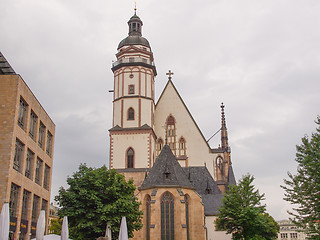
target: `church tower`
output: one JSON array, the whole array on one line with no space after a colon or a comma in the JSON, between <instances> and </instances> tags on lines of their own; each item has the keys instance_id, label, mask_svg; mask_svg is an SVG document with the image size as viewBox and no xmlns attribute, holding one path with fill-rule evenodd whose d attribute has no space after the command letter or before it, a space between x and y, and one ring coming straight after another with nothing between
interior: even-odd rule
<instances>
[{"instance_id":1,"label":"church tower","mask_svg":"<svg viewBox=\"0 0 320 240\"><path fill-rule=\"evenodd\" d=\"M129 28L128 36L119 43L116 56L117 60L113 63L112 68L114 75L113 114L113 127L109 130L110 136L110 168L151 168L155 159L154 146L156 136L154 132L155 93L154 83L154 79L157 74L150 45L147 39L142 36L142 29L143 23L140 18L136 15L136 8L135 12L128 22Z\"/></svg>"}]
</instances>

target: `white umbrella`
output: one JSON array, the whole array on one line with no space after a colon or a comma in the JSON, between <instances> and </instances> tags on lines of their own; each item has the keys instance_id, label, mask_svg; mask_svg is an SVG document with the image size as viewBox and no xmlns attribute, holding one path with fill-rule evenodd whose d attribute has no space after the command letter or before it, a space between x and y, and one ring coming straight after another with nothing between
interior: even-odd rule
<instances>
[{"instance_id":1,"label":"white umbrella","mask_svg":"<svg viewBox=\"0 0 320 240\"><path fill-rule=\"evenodd\" d=\"M0 217L0 240L7 240L9 235L10 218L9 215L9 203L4 203L2 209Z\"/></svg>"},{"instance_id":2,"label":"white umbrella","mask_svg":"<svg viewBox=\"0 0 320 240\"><path fill-rule=\"evenodd\" d=\"M112 234L111 229L109 224L107 224L106 231L106 235L104 236L108 239L106 240L112 240Z\"/></svg>"},{"instance_id":3,"label":"white umbrella","mask_svg":"<svg viewBox=\"0 0 320 240\"><path fill-rule=\"evenodd\" d=\"M45 228L45 211L43 210L41 210L40 213L37 223L36 232L36 240L43 240L44 236Z\"/></svg>"},{"instance_id":4,"label":"white umbrella","mask_svg":"<svg viewBox=\"0 0 320 240\"><path fill-rule=\"evenodd\" d=\"M118 240L128 240L128 233L127 229L126 218L124 217L122 217L120 228L119 236Z\"/></svg>"},{"instance_id":5,"label":"white umbrella","mask_svg":"<svg viewBox=\"0 0 320 240\"><path fill-rule=\"evenodd\" d=\"M49 235L45 235L43 239L46 240L61 240L61 236L55 234L51 234ZM35 237L34 239L30 239L32 240L36 240ZM70 238L69 240L71 240Z\"/></svg>"},{"instance_id":6,"label":"white umbrella","mask_svg":"<svg viewBox=\"0 0 320 240\"><path fill-rule=\"evenodd\" d=\"M68 223L68 221L67 216L64 216L62 225L61 236L61 240L68 240L69 238Z\"/></svg>"}]
</instances>

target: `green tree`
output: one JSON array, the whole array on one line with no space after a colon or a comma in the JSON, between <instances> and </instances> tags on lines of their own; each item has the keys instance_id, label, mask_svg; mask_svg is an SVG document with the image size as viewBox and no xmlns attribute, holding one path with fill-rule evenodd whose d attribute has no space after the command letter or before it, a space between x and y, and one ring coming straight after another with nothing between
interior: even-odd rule
<instances>
[{"instance_id":1,"label":"green tree","mask_svg":"<svg viewBox=\"0 0 320 240\"><path fill-rule=\"evenodd\" d=\"M54 198L61 208L58 213L60 217L68 216L68 220L71 238L76 239L95 239L105 234L107 222L112 228L113 239L117 239L119 232L122 215L126 217L129 237L133 237L133 230L138 230L142 228L142 211L138 211L140 203L134 195L135 187L132 179L127 182L122 174L117 173L115 170L109 170L104 166L100 168L94 168L88 167L84 164L81 164L78 171L73 174L72 177L68 177L67 181L69 188L65 190L62 186L59 191L59 195Z\"/></svg>"},{"instance_id":2,"label":"green tree","mask_svg":"<svg viewBox=\"0 0 320 240\"><path fill-rule=\"evenodd\" d=\"M254 177L248 174L241 179L237 185L232 185L228 191L227 191L222 200L222 205L219 209L220 214L215 223L217 230L222 230L227 231L228 234L232 234L233 239L249 239L253 240L276 239L279 231L279 226L272 217L265 212L266 206L261 204L261 201L264 200L264 194L260 195L258 190L255 190L253 183Z\"/></svg>"},{"instance_id":3,"label":"green tree","mask_svg":"<svg viewBox=\"0 0 320 240\"><path fill-rule=\"evenodd\" d=\"M50 234L54 234L61 235L62 223L63 218L62 220L62 218L58 218L56 219L52 219L50 220L50 224L48 228L48 229L50 233Z\"/></svg>"},{"instance_id":4,"label":"green tree","mask_svg":"<svg viewBox=\"0 0 320 240\"><path fill-rule=\"evenodd\" d=\"M281 186L285 191L285 200L295 205L293 211L289 211L289 215L293 216L292 222L301 227L307 231L313 239L320 239L320 223L319 225L320 217L320 115L315 122L317 125L316 132L312 134L311 138L305 135L302 139L302 144L297 146L296 160L298 164L297 170L297 174L294 175L288 171L289 180L284 179L285 186Z\"/></svg>"}]
</instances>

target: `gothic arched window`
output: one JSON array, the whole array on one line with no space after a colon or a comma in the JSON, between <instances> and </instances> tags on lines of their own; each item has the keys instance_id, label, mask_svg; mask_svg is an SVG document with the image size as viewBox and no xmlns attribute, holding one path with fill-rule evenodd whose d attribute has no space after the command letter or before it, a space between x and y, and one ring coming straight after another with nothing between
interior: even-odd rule
<instances>
[{"instance_id":1,"label":"gothic arched window","mask_svg":"<svg viewBox=\"0 0 320 240\"><path fill-rule=\"evenodd\" d=\"M127 120L134 120L134 110L131 106L128 110L128 115Z\"/></svg>"},{"instance_id":2,"label":"gothic arched window","mask_svg":"<svg viewBox=\"0 0 320 240\"><path fill-rule=\"evenodd\" d=\"M189 211L190 197L187 195L186 194L184 198L185 202L185 206L186 218L186 222L187 236L187 240L191 239L190 238L190 233L189 235L190 229L190 216Z\"/></svg>"},{"instance_id":3,"label":"gothic arched window","mask_svg":"<svg viewBox=\"0 0 320 240\"><path fill-rule=\"evenodd\" d=\"M157 157L159 155L163 147L163 140L160 138L157 140L156 151Z\"/></svg>"},{"instance_id":4,"label":"gothic arched window","mask_svg":"<svg viewBox=\"0 0 320 240\"><path fill-rule=\"evenodd\" d=\"M216 165L218 170L219 169L222 174L223 172L223 160L221 156L218 156L216 160Z\"/></svg>"},{"instance_id":5,"label":"gothic arched window","mask_svg":"<svg viewBox=\"0 0 320 240\"><path fill-rule=\"evenodd\" d=\"M172 194L168 192L166 192L162 195L161 202L161 239L164 240L174 240L174 200Z\"/></svg>"},{"instance_id":6,"label":"gothic arched window","mask_svg":"<svg viewBox=\"0 0 320 240\"><path fill-rule=\"evenodd\" d=\"M167 117L166 126L167 144L168 144L174 155L176 155L176 150L175 152L176 146L176 136L175 121L174 117L171 115L169 115L168 119Z\"/></svg>"},{"instance_id":7,"label":"gothic arched window","mask_svg":"<svg viewBox=\"0 0 320 240\"><path fill-rule=\"evenodd\" d=\"M184 138L182 136L179 141L179 148L180 154L178 155L182 156L185 156L186 154L186 142Z\"/></svg>"},{"instance_id":8,"label":"gothic arched window","mask_svg":"<svg viewBox=\"0 0 320 240\"><path fill-rule=\"evenodd\" d=\"M127 163L126 165L128 165L125 167L130 168L134 168L134 152L132 148L130 147L127 152Z\"/></svg>"},{"instance_id":9,"label":"gothic arched window","mask_svg":"<svg viewBox=\"0 0 320 240\"><path fill-rule=\"evenodd\" d=\"M148 194L146 197L146 226L145 224L146 228L146 239L149 240L150 240L150 232L151 216L151 198Z\"/></svg>"}]
</instances>

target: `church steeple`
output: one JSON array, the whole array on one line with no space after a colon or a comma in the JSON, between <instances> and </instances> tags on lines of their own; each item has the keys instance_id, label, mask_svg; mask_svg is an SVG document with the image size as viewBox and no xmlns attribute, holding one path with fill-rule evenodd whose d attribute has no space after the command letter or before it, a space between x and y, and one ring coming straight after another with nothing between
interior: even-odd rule
<instances>
[{"instance_id":1,"label":"church steeple","mask_svg":"<svg viewBox=\"0 0 320 240\"><path fill-rule=\"evenodd\" d=\"M224 109L225 107L223 103L221 103L221 145L222 149L227 150L229 146L228 145L228 137L226 124L225 115Z\"/></svg>"}]
</instances>

